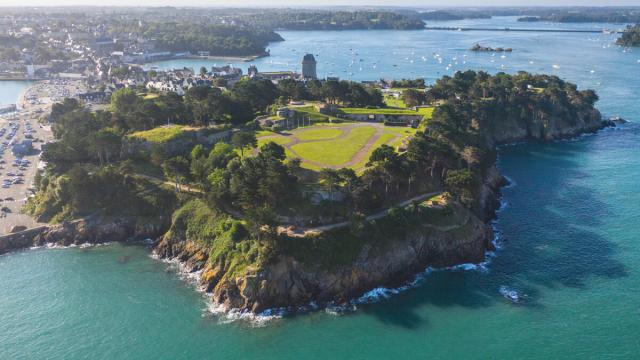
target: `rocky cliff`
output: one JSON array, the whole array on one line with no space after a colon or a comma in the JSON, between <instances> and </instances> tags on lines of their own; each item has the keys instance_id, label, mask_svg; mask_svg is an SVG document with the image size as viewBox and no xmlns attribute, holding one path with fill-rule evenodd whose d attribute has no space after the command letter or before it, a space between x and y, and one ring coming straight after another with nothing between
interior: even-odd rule
<instances>
[{"instance_id":1,"label":"rocky cliff","mask_svg":"<svg viewBox=\"0 0 640 360\"><path fill-rule=\"evenodd\" d=\"M160 236L167 227L159 221L153 221L137 222L136 219L126 218L96 219L88 218L59 224L43 226L0 237L0 254L11 251L34 246L41 246L49 244L54 244L63 246L78 245L88 243L125 242L139 241L147 239L154 239Z\"/></svg>"},{"instance_id":2,"label":"rocky cliff","mask_svg":"<svg viewBox=\"0 0 640 360\"><path fill-rule=\"evenodd\" d=\"M593 132L612 124L608 121L603 121L601 113L597 109L593 108L581 110L569 118L572 120L567 120L567 116L561 114L562 109L558 108L555 114L550 115L546 114L543 116L531 111L531 117L525 120L523 120L515 116L511 117L507 116L504 121L500 122L500 126L491 130L489 136L494 143L501 144L528 140L541 141L551 141L566 138L574 137L583 133Z\"/></svg>"},{"instance_id":3,"label":"rocky cliff","mask_svg":"<svg viewBox=\"0 0 640 360\"><path fill-rule=\"evenodd\" d=\"M465 263L478 263L483 261L486 250L491 249L492 231L476 216L455 202L456 221L438 225L427 223L417 225L410 231L388 240L389 247L368 243L365 239L352 262L330 266L314 262L284 251L278 252L277 256L261 267L248 267L240 274L230 270L229 262L214 262L209 260L209 249L192 241L170 236L163 237L154 250L162 258L176 259L182 262L187 272L201 271L201 285L211 294L212 300L228 309L238 309L259 312L269 308L290 307L306 305L313 301L318 304L345 303L371 289L380 286L398 286L429 266L444 267ZM312 238L283 239L283 241L307 242L311 247ZM315 241L330 241L322 238Z\"/></svg>"},{"instance_id":4,"label":"rocky cliff","mask_svg":"<svg viewBox=\"0 0 640 360\"><path fill-rule=\"evenodd\" d=\"M271 308L304 306L313 301L318 304L345 303L376 287L400 285L428 267L444 267L466 263L478 263L484 261L486 250L493 250L493 233L487 222L495 217L495 210L499 205L500 188L507 183L494 165L484 171L484 178L477 192L477 208L470 211L453 201L457 214L448 225L435 225L427 221L412 227L410 231L391 236L388 247L370 244L364 239L353 260L337 266L328 266L303 260L293 254L280 250L275 257L261 266L248 266L241 272L231 270L228 261L212 261L209 256L210 248L190 239L184 231L171 231L158 242L154 250L161 258L180 260L187 272L201 272L200 283L210 295L214 302L227 308L259 312ZM535 119L524 124L512 123L492 135L494 144L528 140L548 141L590 132L612 124L602 120L599 112L595 110L582 113L569 125L559 118ZM299 242L324 241L320 239L304 239L288 239Z\"/></svg>"}]
</instances>

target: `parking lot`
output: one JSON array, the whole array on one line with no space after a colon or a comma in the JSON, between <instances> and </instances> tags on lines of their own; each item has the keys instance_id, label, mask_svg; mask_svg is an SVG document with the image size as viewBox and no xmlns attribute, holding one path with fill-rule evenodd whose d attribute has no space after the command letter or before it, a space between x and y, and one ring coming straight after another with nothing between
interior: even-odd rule
<instances>
[{"instance_id":1,"label":"parking lot","mask_svg":"<svg viewBox=\"0 0 640 360\"><path fill-rule=\"evenodd\" d=\"M31 217L20 213L21 209L28 197L33 195L33 183L39 164L41 149L43 143L51 139L50 127L39 124L31 112L24 111L0 118L0 178L2 182L0 186L0 234L6 234L16 227L32 227L38 225ZM22 146L27 139L27 145L31 142L30 146Z\"/></svg>"}]
</instances>

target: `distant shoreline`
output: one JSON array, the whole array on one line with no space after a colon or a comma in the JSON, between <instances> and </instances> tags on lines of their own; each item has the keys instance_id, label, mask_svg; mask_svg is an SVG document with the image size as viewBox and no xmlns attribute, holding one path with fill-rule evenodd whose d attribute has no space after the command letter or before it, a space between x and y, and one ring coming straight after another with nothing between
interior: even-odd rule
<instances>
[{"instance_id":1,"label":"distant shoreline","mask_svg":"<svg viewBox=\"0 0 640 360\"><path fill-rule=\"evenodd\" d=\"M156 63L164 61L183 60L185 59L190 60L216 60L228 62L250 62L261 58L270 56L270 53L263 53L263 54L243 56L220 56L216 55L202 56L198 55L180 56L170 56L162 58L157 60L134 64L130 65L147 66Z\"/></svg>"}]
</instances>

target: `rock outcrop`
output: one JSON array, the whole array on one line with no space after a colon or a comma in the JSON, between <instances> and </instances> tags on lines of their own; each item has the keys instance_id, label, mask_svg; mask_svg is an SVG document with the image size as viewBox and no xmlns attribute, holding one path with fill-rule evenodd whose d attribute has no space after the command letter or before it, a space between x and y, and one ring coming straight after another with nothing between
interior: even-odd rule
<instances>
[{"instance_id":1,"label":"rock outcrop","mask_svg":"<svg viewBox=\"0 0 640 360\"><path fill-rule=\"evenodd\" d=\"M426 224L403 236L389 240L394 245L385 252L376 251L369 245L363 246L354 262L342 266L330 267L305 263L291 256L281 254L261 268L249 268L242 274L229 274L228 264L208 262L208 248L190 241L170 236L163 237L154 250L162 258L176 259L181 261L185 270L191 272L201 271L201 285L211 294L212 300L228 309L238 309L259 312L269 308L292 307L307 305L312 301L318 304L345 303L373 288L381 286L398 286L429 266L444 267L465 263L478 263L484 260L486 251L492 248L491 242L493 237L491 230L483 221L468 210L460 210L464 212L462 223L442 227ZM293 241L305 241L305 239L296 239Z\"/></svg>"},{"instance_id":2,"label":"rock outcrop","mask_svg":"<svg viewBox=\"0 0 640 360\"><path fill-rule=\"evenodd\" d=\"M114 218L112 219L83 219L52 225L47 225L7 235L0 237L0 254L14 250L35 246L40 246L51 244L66 246L74 244L78 245L88 243L125 242L139 241L151 238L155 239L161 235L165 229L165 225L160 222L146 222L139 225L135 219L125 218Z\"/></svg>"},{"instance_id":3,"label":"rock outcrop","mask_svg":"<svg viewBox=\"0 0 640 360\"><path fill-rule=\"evenodd\" d=\"M567 121L566 118L560 115L541 118L537 116L535 112L532 112L532 118L523 121L519 119L506 117L505 121L501 122L499 128L493 129L489 135L495 144L501 144L522 141L550 141L574 137L580 134L594 132L608 126L615 125L609 120L603 120L600 112L596 108L592 108L578 112L575 117L571 117L571 121ZM561 109L557 109L559 114Z\"/></svg>"},{"instance_id":4,"label":"rock outcrop","mask_svg":"<svg viewBox=\"0 0 640 360\"><path fill-rule=\"evenodd\" d=\"M368 244L362 247L355 261L338 267L326 267L305 263L290 255L280 254L262 267L248 267L240 274L229 271L229 264L209 261L209 249L187 238L184 232L170 232L159 241L154 250L160 257L179 260L183 265L183 269L190 272L200 272L200 284L210 294L213 301L227 309L234 309L258 312L272 308L303 306L313 302L319 305L331 303L345 303L376 287L400 285L428 267L445 267L466 263L478 263L483 261L487 250L493 250L493 232L488 222L495 217L495 211L499 206L500 188L508 183L494 165L484 171L484 178L478 190L477 207L471 210L464 209L465 215L454 226L444 227L424 224L408 233L389 240L394 245L382 252L375 251ZM597 109L581 113L570 125L557 118L533 119L525 124L507 121L506 127L490 135L494 144L528 140L550 141L594 131L613 124L609 121L603 121Z\"/></svg>"}]
</instances>

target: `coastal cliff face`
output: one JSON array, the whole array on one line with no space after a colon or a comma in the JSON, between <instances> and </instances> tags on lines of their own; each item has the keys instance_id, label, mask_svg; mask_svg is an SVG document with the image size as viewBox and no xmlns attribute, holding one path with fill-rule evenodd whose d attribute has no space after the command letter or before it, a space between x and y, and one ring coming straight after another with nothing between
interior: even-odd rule
<instances>
[{"instance_id":1,"label":"coastal cliff face","mask_svg":"<svg viewBox=\"0 0 640 360\"><path fill-rule=\"evenodd\" d=\"M608 125L608 122L603 122L601 113L596 108L589 108L578 112L568 120L566 116L562 116L560 109L557 109L557 113L550 116L540 116L533 112L530 118L525 121L520 120L516 117L506 117L505 121L501 122L499 127L494 129L489 135L492 141L497 144L501 144L528 140L541 141L551 141L566 138L574 137L580 134L596 131Z\"/></svg>"},{"instance_id":2,"label":"coastal cliff face","mask_svg":"<svg viewBox=\"0 0 640 360\"><path fill-rule=\"evenodd\" d=\"M427 267L445 267L467 263L478 263L483 261L487 250L494 250L492 229L487 223L495 217L495 211L499 206L500 188L508 183L494 165L484 170L484 177L476 192L477 204L472 210L465 209L456 202L455 206L463 209L463 216L459 216L449 226L436 226L425 223L407 233L389 239L390 246L382 249L366 244L360 249L355 260L339 266L329 267L308 263L286 253L281 253L263 265L256 267L248 266L241 272L231 270L229 262L211 261L209 257L210 249L189 238L184 231L169 231L157 244L154 251L162 258L179 260L187 272L200 272L200 285L210 294L213 301L228 310L234 309L258 312L272 308L304 306L312 302L319 305L333 303L344 304L372 289L381 286L399 286ZM580 114L570 125L560 118L538 119L525 124L512 123L492 135L495 143L531 140L549 141L578 135L582 133L595 131L611 124L602 120L597 109ZM311 240L303 238L288 240L302 242Z\"/></svg>"},{"instance_id":3,"label":"coastal cliff face","mask_svg":"<svg viewBox=\"0 0 640 360\"><path fill-rule=\"evenodd\" d=\"M465 210L461 217L461 223L445 226L423 225L401 237L389 240L393 245L384 251L364 244L353 263L330 267L302 261L291 255L281 254L260 268L249 267L240 275L229 270L229 264L209 261L209 249L194 242L169 236L164 236L155 249L156 254L163 258L179 260L188 272L201 271L200 283L211 295L213 301L227 309L238 309L258 312L271 308L303 306L313 302L321 305L329 303L345 303L378 286L398 286L429 266L444 267L465 263L478 263L484 260L486 250L491 249L492 231L477 216ZM287 240L304 242L312 240L302 238Z\"/></svg>"},{"instance_id":4,"label":"coastal cliff face","mask_svg":"<svg viewBox=\"0 0 640 360\"><path fill-rule=\"evenodd\" d=\"M49 245L53 244L62 246L115 242L124 242L139 241L160 236L166 227L160 222L151 222L137 223L135 219L125 218L116 218L114 219L83 219L52 225L47 225L0 237L0 254L11 251L36 246Z\"/></svg>"}]
</instances>

